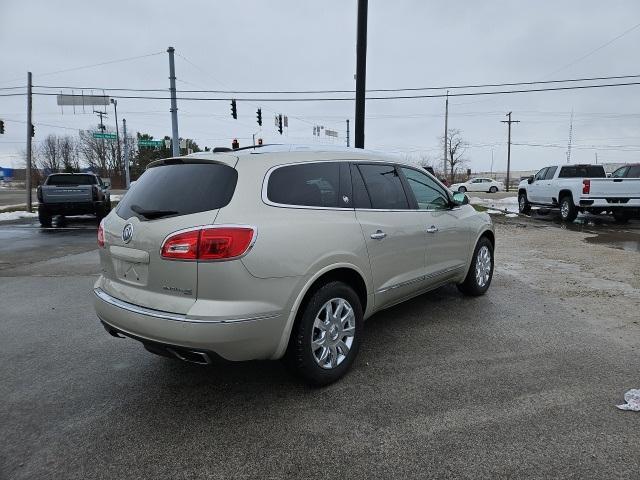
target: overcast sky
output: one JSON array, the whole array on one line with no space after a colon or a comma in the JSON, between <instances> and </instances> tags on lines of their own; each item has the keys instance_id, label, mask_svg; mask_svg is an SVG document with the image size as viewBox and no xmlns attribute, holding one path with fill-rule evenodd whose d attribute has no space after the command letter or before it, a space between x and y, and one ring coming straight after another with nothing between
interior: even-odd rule
<instances>
[{"instance_id":1,"label":"overcast sky","mask_svg":"<svg viewBox=\"0 0 640 480\"><path fill-rule=\"evenodd\" d=\"M0 88L26 84L26 71L33 71L35 85L89 87L168 88L168 45L175 46L178 89L277 90L354 89L357 0L303 1L298 0L177 2L159 1L88 1L0 0ZM640 23L640 4L637 0L437 1L369 0L367 88L403 88L640 74L640 26L580 61L586 55ZM450 99L449 127L459 129L470 144L466 155L474 171L490 170L493 149L495 170L506 169L506 112L514 111L513 142L547 146L512 146L512 169L531 169L566 160L570 113L574 109L572 160L586 162L612 162L638 161L640 157L640 85L613 88ZM229 102L182 102L178 102L180 136L193 138L202 146L230 146L231 138L238 137L242 146L249 144L253 132L268 142L318 143L331 140L312 136L313 124L339 130L339 143L345 143L346 118L353 120L354 102L282 103L238 102L238 121L231 119ZM366 148L441 158L444 108L443 99L367 101ZM79 129L96 129L97 117L88 110L66 108L62 114L53 97L35 96L33 112L38 142L48 133L73 133ZM119 99L119 119L126 118L129 130L151 133L156 138L171 134L169 100ZM0 166L16 165L25 140L26 97L0 97L0 118L5 120L6 135L0 137ZM158 52L163 53L139 59L55 74L51 72ZM274 113L289 115L289 129L282 139L275 129ZM255 119L257 105L262 107L264 121L261 133Z\"/></svg>"}]
</instances>

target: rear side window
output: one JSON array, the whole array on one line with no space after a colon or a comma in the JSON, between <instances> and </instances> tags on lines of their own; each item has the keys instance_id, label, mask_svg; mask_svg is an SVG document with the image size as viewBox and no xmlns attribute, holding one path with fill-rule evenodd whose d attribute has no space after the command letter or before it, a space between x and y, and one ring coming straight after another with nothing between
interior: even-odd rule
<instances>
[{"instance_id":1,"label":"rear side window","mask_svg":"<svg viewBox=\"0 0 640 480\"><path fill-rule=\"evenodd\" d=\"M606 174L604 168L600 165L576 165L572 166L562 166L558 178L606 178Z\"/></svg>"},{"instance_id":2,"label":"rear side window","mask_svg":"<svg viewBox=\"0 0 640 480\"><path fill-rule=\"evenodd\" d=\"M137 181L123 198L118 207L117 214L122 218L126 219L135 216L142 220L150 220L158 218L190 214L222 208L229 203L234 193L238 175L235 169L226 165L213 163L180 163L178 164L162 165L148 169Z\"/></svg>"},{"instance_id":3,"label":"rear side window","mask_svg":"<svg viewBox=\"0 0 640 480\"><path fill-rule=\"evenodd\" d=\"M640 165L636 166L630 166L626 176L628 178L640 178Z\"/></svg>"},{"instance_id":4,"label":"rear side window","mask_svg":"<svg viewBox=\"0 0 640 480\"><path fill-rule=\"evenodd\" d=\"M272 202L285 205L321 207L337 208L341 206L340 198L340 162L320 162L285 166L273 170L268 179L267 192L267 199Z\"/></svg>"},{"instance_id":5,"label":"rear side window","mask_svg":"<svg viewBox=\"0 0 640 480\"><path fill-rule=\"evenodd\" d=\"M613 172L611 175L611 177L616 178L622 178L626 176L627 170L630 168L628 167L621 167Z\"/></svg>"},{"instance_id":6,"label":"rear side window","mask_svg":"<svg viewBox=\"0 0 640 480\"><path fill-rule=\"evenodd\" d=\"M409 204L398 172L393 165L367 164L360 164L358 167L362 175L371 203L372 208L377 209L409 209Z\"/></svg>"},{"instance_id":7,"label":"rear side window","mask_svg":"<svg viewBox=\"0 0 640 480\"><path fill-rule=\"evenodd\" d=\"M96 184L96 177L92 175L72 174L74 175L53 175L49 176L45 185L60 186L85 185L92 185Z\"/></svg>"}]
</instances>

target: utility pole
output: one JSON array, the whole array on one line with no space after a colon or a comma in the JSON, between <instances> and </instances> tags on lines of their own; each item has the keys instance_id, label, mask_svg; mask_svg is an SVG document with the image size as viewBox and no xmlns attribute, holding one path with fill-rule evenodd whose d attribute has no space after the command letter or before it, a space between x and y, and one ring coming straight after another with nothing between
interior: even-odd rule
<instances>
[{"instance_id":1,"label":"utility pole","mask_svg":"<svg viewBox=\"0 0 640 480\"><path fill-rule=\"evenodd\" d=\"M356 87L355 122L355 138L354 147L363 149L365 144L365 107L366 85L366 67L367 33L368 0L358 0L357 36Z\"/></svg>"},{"instance_id":2,"label":"utility pole","mask_svg":"<svg viewBox=\"0 0 640 480\"><path fill-rule=\"evenodd\" d=\"M494 157L494 150L492 147L491 152L491 163L490 172L490 176L493 177L493 173Z\"/></svg>"},{"instance_id":3,"label":"utility pole","mask_svg":"<svg viewBox=\"0 0 640 480\"><path fill-rule=\"evenodd\" d=\"M510 174L510 160L511 138L511 124L520 122L511 119L512 112L510 112L505 116L509 117L507 121L501 121L501 123L508 123L508 147L507 168L506 187L506 191L509 192Z\"/></svg>"},{"instance_id":4,"label":"utility pole","mask_svg":"<svg viewBox=\"0 0 640 480\"><path fill-rule=\"evenodd\" d=\"M444 137L444 144L443 165L443 177L446 178L447 170L447 158L448 128L448 89L447 91L445 107L445 114ZM451 183L453 183L453 178L451 178Z\"/></svg>"},{"instance_id":5,"label":"utility pole","mask_svg":"<svg viewBox=\"0 0 640 480\"><path fill-rule=\"evenodd\" d=\"M120 142L119 135L119 131L117 113L117 100L116 100L112 98L110 101L113 104L114 108L115 121L116 129L117 152L118 158L118 162L122 161Z\"/></svg>"},{"instance_id":6,"label":"utility pole","mask_svg":"<svg viewBox=\"0 0 640 480\"><path fill-rule=\"evenodd\" d=\"M168 47L167 52L169 53L170 83L171 106L170 110L172 123L172 155L176 157L180 156L180 152L178 128L177 106L176 91L176 83L174 57L174 53L175 49L172 47Z\"/></svg>"},{"instance_id":7,"label":"utility pole","mask_svg":"<svg viewBox=\"0 0 640 480\"><path fill-rule=\"evenodd\" d=\"M27 211L32 212L31 172L32 158L32 135L33 131L32 118L32 73L28 71L27 98L27 136L26 157L27 155L26 164L26 180L25 178L27 201Z\"/></svg>"},{"instance_id":8,"label":"utility pole","mask_svg":"<svg viewBox=\"0 0 640 480\"><path fill-rule=\"evenodd\" d=\"M572 108L570 123L569 135L567 153L567 163L570 163L572 144L572 140L573 120L573 110Z\"/></svg>"},{"instance_id":9,"label":"utility pole","mask_svg":"<svg viewBox=\"0 0 640 480\"><path fill-rule=\"evenodd\" d=\"M349 147L350 147L350 129L349 127L350 121L348 118L346 121L346 146Z\"/></svg>"},{"instance_id":10,"label":"utility pole","mask_svg":"<svg viewBox=\"0 0 640 480\"><path fill-rule=\"evenodd\" d=\"M124 161L125 185L127 189L130 187L130 157L129 146L127 136L126 123L126 119L123 119L123 124L124 146Z\"/></svg>"}]
</instances>

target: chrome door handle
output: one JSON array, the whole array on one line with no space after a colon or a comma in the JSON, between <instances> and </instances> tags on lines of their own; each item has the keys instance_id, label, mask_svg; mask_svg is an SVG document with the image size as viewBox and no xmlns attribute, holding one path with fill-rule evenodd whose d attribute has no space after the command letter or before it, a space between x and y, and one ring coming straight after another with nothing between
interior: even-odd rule
<instances>
[{"instance_id":1,"label":"chrome door handle","mask_svg":"<svg viewBox=\"0 0 640 480\"><path fill-rule=\"evenodd\" d=\"M374 233L373 233L370 235L371 239L379 240L384 239L387 235L387 234L380 230L378 230Z\"/></svg>"},{"instance_id":2,"label":"chrome door handle","mask_svg":"<svg viewBox=\"0 0 640 480\"><path fill-rule=\"evenodd\" d=\"M432 225L432 226L427 228L426 231L428 233L435 233L439 231L440 230L436 227Z\"/></svg>"}]
</instances>

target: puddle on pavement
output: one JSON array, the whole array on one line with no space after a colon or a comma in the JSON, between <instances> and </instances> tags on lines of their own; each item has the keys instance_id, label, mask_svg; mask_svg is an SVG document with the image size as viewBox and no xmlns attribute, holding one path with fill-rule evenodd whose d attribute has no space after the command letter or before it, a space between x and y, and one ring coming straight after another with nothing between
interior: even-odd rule
<instances>
[{"instance_id":1,"label":"puddle on pavement","mask_svg":"<svg viewBox=\"0 0 640 480\"><path fill-rule=\"evenodd\" d=\"M640 253L640 235L631 234L627 232L618 232L612 233L609 232L605 233L598 233L593 237L589 237L584 240L588 243L606 245L616 248L628 251L636 252ZM594 231L589 233L595 233Z\"/></svg>"}]
</instances>

